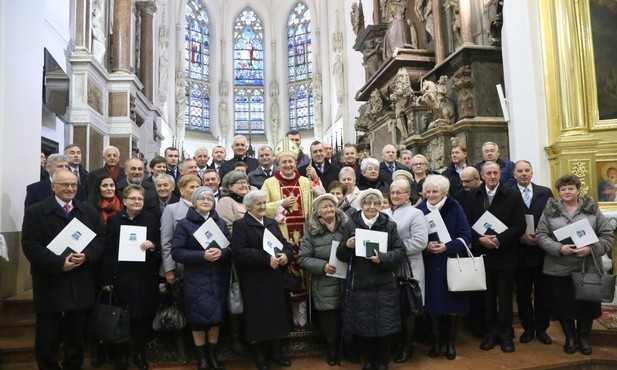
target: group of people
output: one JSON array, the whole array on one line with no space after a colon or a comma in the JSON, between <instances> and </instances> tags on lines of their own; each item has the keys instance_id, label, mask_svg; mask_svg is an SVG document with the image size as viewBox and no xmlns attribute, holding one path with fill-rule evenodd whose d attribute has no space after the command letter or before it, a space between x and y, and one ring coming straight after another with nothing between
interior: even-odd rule
<instances>
[{"instance_id":1,"label":"group of people","mask_svg":"<svg viewBox=\"0 0 617 370\"><path fill-rule=\"evenodd\" d=\"M532 183L533 169L528 161L513 162L500 159L496 143L484 143L482 163L468 164L466 148L456 144L451 151L452 162L441 175L429 169L427 157L385 145L381 162L351 144L345 145L340 160L332 156L331 144L312 141L308 155L302 153L300 132L291 131L274 148L263 146L257 150L257 159L247 156L248 142L242 135L234 137L231 147L235 156L225 161L225 148L215 146L211 163L206 147L198 149L192 157L179 163L179 150L170 147L149 162L151 176L146 177L142 159L130 157L121 168L119 149L107 146L103 153L104 167L88 173L81 165L81 150L72 144L63 153L47 157L46 168L49 178L28 186L22 236L23 250L30 262L36 315L36 359L41 369L58 369L58 344L63 343L63 368L80 368L83 363L83 336L88 316L98 294L111 291L130 314L130 343L112 344L99 343L92 359L99 365L109 357L119 370L127 367L129 357L140 370L149 368L145 347L152 338L152 322L159 303L161 286L180 287L183 307L196 350L198 369L226 369L216 353L222 326L227 326L233 350L242 351L244 343L252 345L258 370L267 370L272 363L288 368L292 360L284 353L283 340L292 330L303 331L316 322L328 345L326 362L334 367L344 357L353 363L363 363L363 369L387 369L393 351L395 363L408 361L413 355L414 319L400 303L399 277L412 276L419 281L432 343L429 356L456 359L456 338L461 314L468 317L470 329L483 338L479 348L489 351L499 344L503 352L515 351L511 294L515 291L523 332L518 340L524 344L536 338L547 345L553 341L546 332L552 315L558 318L566 338L564 352L592 354L589 338L592 320L601 314L600 303L576 300L570 274L586 261L588 269L613 247L613 230L593 199L580 195L581 181L573 175L563 175L555 184L559 197L553 198L551 189ZM485 258L487 290L482 292L450 292L447 285L446 260L467 250ZM57 255L46 247L75 217L97 235L83 251ZM579 248L555 238L554 230L585 217L590 223L600 242ZM119 261L121 229L125 225L146 227L146 240L139 240L144 262ZM357 232L362 229L386 233L385 245L367 256L356 253ZM242 295L243 314L228 313L228 292L232 270L237 274ZM440 213L452 241L445 243L429 234L425 214ZM508 227L504 232L480 234L471 228L488 211ZM228 247L204 243L198 232L207 221L216 226L229 243ZM187 359L182 333L177 333L178 355ZM270 250L264 247L264 240L280 246ZM526 215L533 216L533 225L527 225Z\"/></svg>"}]
</instances>

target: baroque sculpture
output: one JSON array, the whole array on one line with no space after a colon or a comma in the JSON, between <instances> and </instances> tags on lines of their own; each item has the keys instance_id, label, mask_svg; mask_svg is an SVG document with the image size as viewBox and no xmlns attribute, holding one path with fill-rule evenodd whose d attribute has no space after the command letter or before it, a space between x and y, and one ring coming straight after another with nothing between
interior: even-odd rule
<instances>
[{"instance_id":1,"label":"baroque sculpture","mask_svg":"<svg viewBox=\"0 0 617 370\"><path fill-rule=\"evenodd\" d=\"M413 48L411 34L409 26L404 19L405 7L400 7L395 10L394 17L384 36L383 55L383 59L386 60L391 57L395 49L401 47Z\"/></svg>"},{"instance_id":2,"label":"baroque sculpture","mask_svg":"<svg viewBox=\"0 0 617 370\"><path fill-rule=\"evenodd\" d=\"M99 63L103 64L106 50L106 42L105 21L104 0L95 0L93 4L92 19L92 54Z\"/></svg>"},{"instance_id":3,"label":"baroque sculpture","mask_svg":"<svg viewBox=\"0 0 617 370\"><path fill-rule=\"evenodd\" d=\"M409 99L413 94L410 81L409 76L404 68L400 68L394 80L392 92L390 95L390 99L394 107L396 123L395 125L400 134L400 142L404 141L406 137L413 134L413 128L408 123L408 118L405 109L407 107Z\"/></svg>"},{"instance_id":4,"label":"baroque sculpture","mask_svg":"<svg viewBox=\"0 0 617 370\"><path fill-rule=\"evenodd\" d=\"M379 68L383 62L381 47L379 40L374 38L367 40L364 49L362 50L363 58L363 65L365 66L366 70L368 76L372 76Z\"/></svg>"}]
</instances>

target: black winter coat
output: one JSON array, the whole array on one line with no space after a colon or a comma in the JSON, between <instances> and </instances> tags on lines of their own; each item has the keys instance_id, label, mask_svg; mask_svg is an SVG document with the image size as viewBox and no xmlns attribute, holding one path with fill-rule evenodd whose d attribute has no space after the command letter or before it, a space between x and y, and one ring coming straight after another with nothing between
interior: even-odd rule
<instances>
[{"instance_id":1,"label":"black winter coat","mask_svg":"<svg viewBox=\"0 0 617 370\"><path fill-rule=\"evenodd\" d=\"M204 249L193 235L207 220L191 207L186 217L178 222L175 229L171 250L172 258L178 263L184 264L183 297L185 313L189 323L195 325L219 325L224 321L227 304L227 295L230 277L229 263L231 258L231 250L227 248L222 249L221 257L216 262L210 262L204 259ZM225 221L220 218L215 211L211 211L209 215L227 238L231 236L227 228Z\"/></svg>"},{"instance_id":2,"label":"black winter coat","mask_svg":"<svg viewBox=\"0 0 617 370\"><path fill-rule=\"evenodd\" d=\"M122 306L127 307L131 318L139 318L153 316L158 308L160 296L158 285L160 281L158 273L161 262L160 233L160 222L153 213L142 211L132 221L128 216L124 207L119 213L109 218L107 224L107 243L103 265L103 285L113 285L115 293ZM146 262L138 262L118 261L118 255L121 225L142 226L147 227L147 239L155 245L155 249L146 251Z\"/></svg>"},{"instance_id":3,"label":"black winter coat","mask_svg":"<svg viewBox=\"0 0 617 370\"><path fill-rule=\"evenodd\" d=\"M291 328L289 314L290 310L288 293L284 290L282 282L282 274L287 272L286 265L274 270L270 266L270 255L263 250L263 235L266 228L283 243L283 251L287 256L289 265L293 260L293 252L290 245L283 236L277 222L265 216L263 225L247 212L242 219L234 221L231 246L232 257L238 274L244 305L245 340L250 341L260 341L281 338L287 335Z\"/></svg>"},{"instance_id":4,"label":"black winter coat","mask_svg":"<svg viewBox=\"0 0 617 370\"><path fill-rule=\"evenodd\" d=\"M84 264L68 272L62 272L65 258L56 255L46 247L68 224L72 218L76 218L98 235L102 235L102 227L96 210L87 204L73 201L73 208L68 218L56 200L54 194L44 200L26 209L22 227L22 244L24 254L29 261L32 278L34 305L35 313L59 312L89 308L94 305L96 289L94 265L101 257L105 247L98 236L82 251L87 256Z\"/></svg>"},{"instance_id":5,"label":"black winter coat","mask_svg":"<svg viewBox=\"0 0 617 370\"><path fill-rule=\"evenodd\" d=\"M337 249L337 258L341 261L347 262L351 260L352 265L345 300L343 312L344 327L346 331L365 337L382 337L391 335L401 330L399 295L395 272L407 255L403 243L399 237L396 224L386 215L380 212L374 225L370 228L365 224L361 216L362 211L357 211L353 217L346 225L344 229L341 242ZM375 263L366 258L355 256L355 249L345 247L349 238L355 235L357 228L388 232L388 251L385 253L379 252L381 263Z\"/></svg>"}]
</instances>

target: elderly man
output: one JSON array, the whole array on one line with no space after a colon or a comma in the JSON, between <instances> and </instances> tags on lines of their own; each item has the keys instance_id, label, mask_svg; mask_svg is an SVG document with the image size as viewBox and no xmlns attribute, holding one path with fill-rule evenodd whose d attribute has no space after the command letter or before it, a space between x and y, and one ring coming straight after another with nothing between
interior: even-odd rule
<instances>
[{"instance_id":1,"label":"elderly man","mask_svg":"<svg viewBox=\"0 0 617 370\"><path fill-rule=\"evenodd\" d=\"M104 167L94 170L90 172L88 187L89 189L93 189L98 180L102 177L108 174L113 178L116 183L120 182L126 175L124 169L119 165L120 161L120 154L119 149L113 146L109 146L103 149L103 153Z\"/></svg>"},{"instance_id":2,"label":"elderly man","mask_svg":"<svg viewBox=\"0 0 617 370\"><path fill-rule=\"evenodd\" d=\"M270 146L264 145L258 149L258 159L260 164L258 168L248 173L249 184L257 189L261 189L264 181L268 178L274 175L276 168L274 165L274 154L273 150Z\"/></svg>"},{"instance_id":3,"label":"elderly man","mask_svg":"<svg viewBox=\"0 0 617 370\"><path fill-rule=\"evenodd\" d=\"M496 234L488 231L481 234L472 229L473 247L475 252L485 255L485 261L487 289L485 293L486 326L483 340L480 346L481 350L491 350L500 342L502 352L513 352L515 348L512 338L514 334L513 326L512 295L516 266L517 254L519 247L519 238L524 234L526 226L524 211L525 206L519 192L500 183L500 166L496 162L488 161L483 164L481 174L484 184L468 193L467 200L467 213L470 225L473 225L488 211L506 226L506 230Z\"/></svg>"},{"instance_id":4,"label":"elderly man","mask_svg":"<svg viewBox=\"0 0 617 370\"><path fill-rule=\"evenodd\" d=\"M159 174L154 181L155 189L155 196L147 196L145 202L145 209L149 210L157 215L158 219L160 219L164 210L167 205L175 203L179 201L179 197L172 193L175 187L175 182L172 176L167 174Z\"/></svg>"},{"instance_id":5,"label":"elderly man","mask_svg":"<svg viewBox=\"0 0 617 370\"><path fill-rule=\"evenodd\" d=\"M255 170L259 165L259 163L257 159L247 156L248 146L248 142L245 136L240 135L236 135L233 139L232 144L232 149L234 153L234 157L230 159L223 162L219 171L220 178L223 178L228 172L232 171L236 162L241 161L247 163L249 170L248 172Z\"/></svg>"},{"instance_id":6,"label":"elderly man","mask_svg":"<svg viewBox=\"0 0 617 370\"><path fill-rule=\"evenodd\" d=\"M514 176L517 182L516 188L520 193L525 205L525 214L533 216L533 225L528 225L527 230L520 238L518 258L518 265L515 278L516 284L516 298L519 316L524 331L519 339L521 343L528 343L535 337L544 344L551 344L552 340L546 332L550 322L550 295L546 277L542 272L545 254L535 240L535 230L548 200L553 197L552 189L532 183L533 170L530 161L520 160L515 163ZM532 301L532 291L534 297Z\"/></svg>"},{"instance_id":7,"label":"elderly man","mask_svg":"<svg viewBox=\"0 0 617 370\"><path fill-rule=\"evenodd\" d=\"M467 162L467 150L465 146L458 144L451 147L451 162L448 166L442 173L443 176L447 178L450 182L450 187L449 194L453 195L463 188L460 176L463 170L469 166Z\"/></svg>"},{"instance_id":8,"label":"elderly man","mask_svg":"<svg viewBox=\"0 0 617 370\"><path fill-rule=\"evenodd\" d=\"M138 158L129 158L125 163L125 177L116 184L116 194L118 198L122 200L123 194L123 190L130 184L143 186L146 191L148 197L155 193L154 187L152 183L145 180L144 164L142 160Z\"/></svg>"},{"instance_id":9,"label":"elderly man","mask_svg":"<svg viewBox=\"0 0 617 370\"><path fill-rule=\"evenodd\" d=\"M42 201L26 209L22 229L22 239L23 253L29 261L32 278L34 309L36 314L35 355L39 369L60 369L58 355L61 343L64 354L62 368L67 369L80 369L83 365L83 338L87 315L95 302L95 264L101 257L104 247L97 236L79 253L74 252L63 255L57 255L46 247L69 223L72 219L77 219L87 227L98 235L103 233L97 212L90 206L75 200L78 185L76 176L68 170L62 169L54 172L51 178L51 186L52 194Z\"/></svg>"},{"instance_id":10,"label":"elderly man","mask_svg":"<svg viewBox=\"0 0 617 370\"><path fill-rule=\"evenodd\" d=\"M196 149L193 158L196 162L198 168L198 172L197 175L201 178L203 179L203 174L208 167L209 156L207 148L203 147Z\"/></svg>"},{"instance_id":11,"label":"elderly man","mask_svg":"<svg viewBox=\"0 0 617 370\"><path fill-rule=\"evenodd\" d=\"M26 193L26 197L24 202L25 208L42 201L52 194L52 188L50 178L33 183L27 186ZM69 170L69 161L68 157L62 154L52 154L47 159L47 171L50 177L57 171L62 170ZM78 185L76 192L76 199L80 201L85 201L87 197L86 191L84 186Z\"/></svg>"},{"instance_id":12,"label":"elderly man","mask_svg":"<svg viewBox=\"0 0 617 370\"><path fill-rule=\"evenodd\" d=\"M324 189L327 189L331 182L338 180L338 175L340 168L338 164L330 163L326 158L323 143L319 141L315 141L310 145L311 159L311 163L305 166L298 168L300 174L307 177L313 181L320 180Z\"/></svg>"},{"instance_id":13,"label":"elderly man","mask_svg":"<svg viewBox=\"0 0 617 370\"><path fill-rule=\"evenodd\" d=\"M70 144L64 148L64 153L69 160L69 170L74 173L77 177L78 183L82 185L87 186L88 182L88 177L89 173L82 165L82 153L80 147L74 144Z\"/></svg>"},{"instance_id":14,"label":"elderly man","mask_svg":"<svg viewBox=\"0 0 617 370\"><path fill-rule=\"evenodd\" d=\"M405 169L401 164L397 162L396 149L394 145L388 144L383 147L382 152L382 161L379 166L379 178L389 187L392 182L392 173L397 170L403 170Z\"/></svg>"},{"instance_id":15,"label":"elderly man","mask_svg":"<svg viewBox=\"0 0 617 370\"><path fill-rule=\"evenodd\" d=\"M516 181L513 175L514 168L514 164L512 161L499 158L499 148L497 144L493 142L485 142L482 147L483 161L476 163L475 166L479 171L481 171L483 164L488 161L492 161L497 163L499 165L501 173L501 178L500 182L506 186L511 187L516 187Z\"/></svg>"}]
</instances>

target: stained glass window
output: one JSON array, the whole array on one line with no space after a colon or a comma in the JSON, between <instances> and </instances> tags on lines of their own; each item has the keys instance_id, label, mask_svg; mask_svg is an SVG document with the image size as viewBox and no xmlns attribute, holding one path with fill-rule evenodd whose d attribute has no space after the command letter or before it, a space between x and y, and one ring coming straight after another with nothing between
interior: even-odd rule
<instances>
[{"instance_id":1,"label":"stained glass window","mask_svg":"<svg viewBox=\"0 0 617 370\"><path fill-rule=\"evenodd\" d=\"M310 129L314 129L314 117L312 83L313 74L312 63L312 46L310 9L302 2L298 2L290 13L288 18L287 27L287 56L289 106L290 128L295 130Z\"/></svg>"},{"instance_id":2,"label":"stained glass window","mask_svg":"<svg viewBox=\"0 0 617 370\"><path fill-rule=\"evenodd\" d=\"M235 132L239 134L263 134L265 130L264 74L264 61L263 30L262 21L252 9L244 9L234 21L234 60L233 64L234 80L234 112Z\"/></svg>"},{"instance_id":3,"label":"stained glass window","mask_svg":"<svg viewBox=\"0 0 617 370\"><path fill-rule=\"evenodd\" d=\"M209 79L210 65L210 26L208 14L200 0L188 0L186 8L185 17L184 58L184 77L186 80L186 99L187 103L185 111L185 127L188 129L209 132L210 130Z\"/></svg>"}]
</instances>

